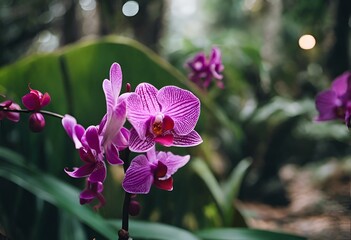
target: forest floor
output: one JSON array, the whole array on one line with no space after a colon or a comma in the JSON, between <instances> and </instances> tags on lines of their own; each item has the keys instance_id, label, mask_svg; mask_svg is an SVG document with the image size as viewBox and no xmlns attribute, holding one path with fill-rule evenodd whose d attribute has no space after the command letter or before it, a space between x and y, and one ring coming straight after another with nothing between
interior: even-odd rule
<instances>
[{"instance_id":1,"label":"forest floor","mask_svg":"<svg viewBox=\"0 0 351 240\"><path fill-rule=\"evenodd\" d=\"M261 203L249 202L238 202L238 206L242 211L246 217L248 225L253 228L277 231L295 234L306 237L310 240L351 240L351 198L350 194L351 186L351 163L349 160L342 163L332 160L319 166L315 166L301 167L293 165L287 165L280 170L280 178L285 184L290 202L289 206L283 207L275 207Z\"/></svg>"}]
</instances>

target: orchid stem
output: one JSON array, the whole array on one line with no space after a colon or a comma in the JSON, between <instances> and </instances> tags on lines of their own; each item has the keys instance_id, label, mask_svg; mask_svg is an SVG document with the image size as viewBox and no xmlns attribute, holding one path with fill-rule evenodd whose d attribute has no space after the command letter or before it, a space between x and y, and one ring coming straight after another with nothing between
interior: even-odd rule
<instances>
[{"instance_id":1,"label":"orchid stem","mask_svg":"<svg viewBox=\"0 0 351 240\"><path fill-rule=\"evenodd\" d=\"M129 238L129 207L131 199L131 194L127 192L125 192L123 205L122 220L122 228L118 231L119 240L128 240ZM130 151L128 148L121 152L123 154L122 158L124 161L124 165L123 165L125 173L129 166L129 157Z\"/></svg>"},{"instance_id":2,"label":"orchid stem","mask_svg":"<svg viewBox=\"0 0 351 240\"><path fill-rule=\"evenodd\" d=\"M25 109L9 109L5 108L1 109L0 107L0 111L8 112L12 112L27 113L36 113L34 112L43 113L41 114L45 115L58 118L62 119L64 117L61 115L53 112L42 110L38 111L34 111Z\"/></svg>"}]
</instances>

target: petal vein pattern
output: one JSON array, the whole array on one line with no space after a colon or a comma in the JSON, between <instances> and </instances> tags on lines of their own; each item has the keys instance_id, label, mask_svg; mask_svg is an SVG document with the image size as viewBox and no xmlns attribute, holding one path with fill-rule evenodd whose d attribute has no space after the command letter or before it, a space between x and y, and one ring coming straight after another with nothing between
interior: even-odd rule
<instances>
[{"instance_id":1,"label":"petal vein pattern","mask_svg":"<svg viewBox=\"0 0 351 240\"><path fill-rule=\"evenodd\" d=\"M200 113L200 102L196 96L190 92L173 86L161 88L157 96L158 101L161 103L163 113L171 117L175 124L174 129L175 132L180 135L185 135L189 133L194 129L199 117Z\"/></svg>"}]
</instances>

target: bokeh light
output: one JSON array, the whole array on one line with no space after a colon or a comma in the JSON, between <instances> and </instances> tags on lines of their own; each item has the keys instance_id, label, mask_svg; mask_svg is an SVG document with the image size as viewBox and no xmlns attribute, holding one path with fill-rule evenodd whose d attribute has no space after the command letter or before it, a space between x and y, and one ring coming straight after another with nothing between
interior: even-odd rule
<instances>
[{"instance_id":1,"label":"bokeh light","mask_svg":"<svg viewBox=\"0 0 351 240\"><path fill-rule=\"evenodd\" d=\"M316 45L316 41L314 37L311 35L307 34L302 36L301 36L299 40L299 46L303 49L307 50L311 49Z\"/></svg>"},{"instance_id":2,"label":"bokeh light","mask_svg":"<svg viewBox=\"0 0 351 240\"><path fill-rule=\"evenodd\" d=\"M134 16L138 13L139 9L139 4L135 1L127 1L122 7L122 12L125 16L130 17Z\"/></svg>"}]
</instances>

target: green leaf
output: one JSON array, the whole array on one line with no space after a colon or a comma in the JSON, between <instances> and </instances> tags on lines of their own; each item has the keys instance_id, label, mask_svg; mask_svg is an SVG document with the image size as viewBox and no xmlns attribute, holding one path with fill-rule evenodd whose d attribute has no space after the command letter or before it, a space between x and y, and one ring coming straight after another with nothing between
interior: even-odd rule
<instances>
[{"instance_id":1,"label":"green leaf","mask_svg":"<svg viewBox=\"0 0 351 240\"><path fill-rule=\"evenodd\" d=\"M196 158L192 160L191 166L193 170L197 173L207 186L213 197L222 215L224 222L225 226L232 226L234 217L236 213L240 213L236 210L234 206L234 202L237 197L244 176L246 172L252 161L249 159L243 159L232 171L229 177L223 184L223 186L220 185L215 177L205 162L202 159ZM238 215L237 217L241 218L243 217Z\"/></svg>"},{"instance_id":2,"label":"green leaf","mask_svg":"<svg viewBox=\"0 0 351 240\"><path fill-rule=\"evenodd\" d=\"M59 237L60 240L75 239L75 240L84 239L88 239L88 238L83 228L83 225L76 219L78 218L72 218L71 214L67 214L66 212L60 212Z\"/></svg>"},{"instance_id":3,"label":"green leaf","mask_svg":"<svg viewBox=\"0 0 351 240\"><path fill-rule=\"evenodd\" d=\"M214 199L219 207L220 209L225 203L225 201L223 193L221 188L217 180L207 165L202 159L198 158L194 158L191 162L190 166L198 175L204 182L211 193Z\"/></svg>"},{"instance_id":4,"label":"green leaf","mask_svg":"<svg viewBox=\"0 0 351 240\"><path fill-rule=\"evenodd\" d=\"M204 240L307 240L307 238L299 236L283 233L255 229L237 228L218 228L216 229L208 229L202 230L197 232L197 236L201 237Z\"/></svg>"},{"instance_id":5,"label":"green leaf","mask_svg":"<svg viewBox=\"0 0 351 240\"><path fill-rule=\"evenodd\" d=\"M224 184L222 188L223 188L224 195L225 201L225 214L226 212L225 218L226 216L225 222L230 223L235 216L234 215L235 212L233 207L234 201L238 196L241 184L246 172L250 165L251 165L252 161L252 160L248 158L240 161L237 166L233 169L229 177Z\"/></svg>"},{"instance_id":6,"label":"green leaf","mask_svg":"<svg viewBox=\"0 0 351 240\"><path fill-rule=\"evenodd\" d=\"M154 223L142 221L130 220L129 223L129 231L132 238L136 240L137 239L163 240L177 239L182 240L201 240L197 236L183 229L159 223ZM108 222L117 229L120 229L121 224L121 220L114 220Z\"/></svg>"},{"instance_id":7,"label":"green leaf","mask_svg":"<svg viewBox=\"0 0 351 240\"><path fill-rule=\"evenodd\" d=\"M19 155L7 149L0 147L0 177L4 178L16 184L30 192L36 196L50 203L72 215L108 239L112 239L116 238L116 233L110 225L105 222L105 220L86 206L81 206L78 202L79 191L63 182L36 169L25 164L23 158Z\"/></svg>"}]
</instances>

